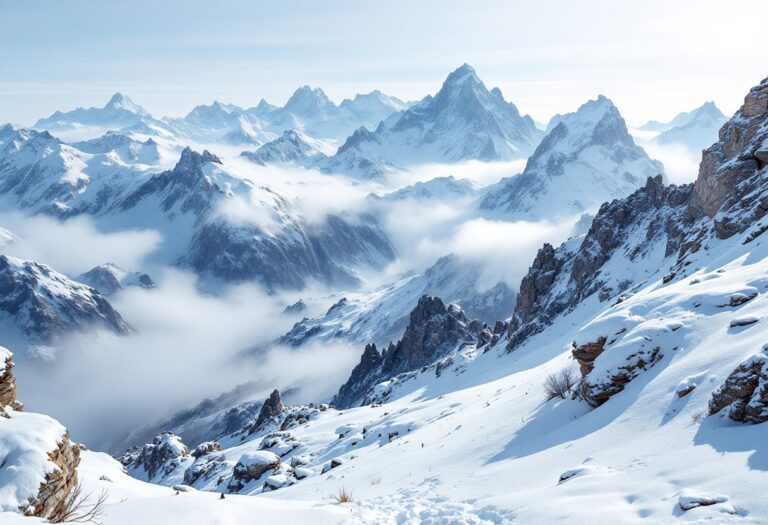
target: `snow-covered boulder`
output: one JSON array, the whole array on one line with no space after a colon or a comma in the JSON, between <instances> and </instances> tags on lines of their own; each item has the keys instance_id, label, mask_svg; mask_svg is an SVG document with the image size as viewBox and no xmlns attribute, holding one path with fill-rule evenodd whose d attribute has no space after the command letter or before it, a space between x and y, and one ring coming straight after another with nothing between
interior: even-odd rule
<instances>
[{"instance_id":1,"label":"snow-covered boulder","mask_svg":"<svg viewBox=\"0 0 768 525\"><path fill-rule=\"evenodd\" d=\"M259 478L265 473L277 469L280 465L280 458L272 452L262 450L243 453L234 468L232 474L232 478L227 487L230 491L237 492L248 483Z\"/></svg>"}]
</instances>

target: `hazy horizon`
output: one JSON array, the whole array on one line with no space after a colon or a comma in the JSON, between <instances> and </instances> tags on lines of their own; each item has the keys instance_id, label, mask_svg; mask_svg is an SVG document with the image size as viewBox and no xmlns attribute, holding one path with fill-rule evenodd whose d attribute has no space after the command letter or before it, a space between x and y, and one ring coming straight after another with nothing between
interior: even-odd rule
<instances>
[{"instance_id":1,"label":"hazy horizon","mask_svg":"<svg viewBox=\"0 0 768 525\"><path fill-rule=\"evenodd\" d=\"M638 125L650 119L665 120L713 99L726 115L736 111L746 91L762 79L762 53L768 43L765 33L739 31L744 12L757 12L766 5L754 0L739 0L740 9L714 1L619 5L601 0L590 1L588 6L561 1L536 6L520 2L482 1L469 13L458 2L359 4L345 1L323 6L302 0L287 9L229 0L210 10L205 2L134 3L131 10L114 4L92 4L86 18L74 5L88 2L1 3L0 121L28 125L56 111L104 105L114 92L122 92L156 116L182 116L195 106L216 100L250 107L262 99L281 106L300 85L320 86L334 102L376 89L405 100L416 100L436 92L449 72L467 61L490 88L496 86L523 112L544 123L555 113L572 111L587 100L603 93L614 101L630 125ZM683 63L687 75L678 75Z\"/></svg>"}]
</instances>

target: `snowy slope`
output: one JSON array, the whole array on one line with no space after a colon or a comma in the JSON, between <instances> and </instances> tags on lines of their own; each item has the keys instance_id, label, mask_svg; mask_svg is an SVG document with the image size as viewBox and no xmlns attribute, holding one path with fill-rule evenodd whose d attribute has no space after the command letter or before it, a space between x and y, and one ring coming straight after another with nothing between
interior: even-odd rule
<instances>
[{"instance_id":1,"label":"snowy slope","mask_svg":"<svg viewBox=\"0 0 768 525\"><path fill-rule=\"evenodd\" d=\"M506 102L498 88L488 91L471 66L464 64L448 76L441 89L434 97L427 97L404 112L395 114L382 123L372 132L365 128L359 129L347 139L335 156L322 164L325 170L343 172L366 178L377 178L393 167L405 167L415 164L431 162L453 162L472 159L491 161L526 157L535 147L542 136L530 117L521 115L514 104Z\"/></svg>"},{"instance_id":2,"label":"snowy slope","mask_svg":"<svg viewBox=\"0 0 768 525\"><path fill-rule=\"evenodd\" d=\"M524 281L505 337L450 348L435 362L384 381L369 391L370 405L340 411L325 406L281 407L259 428L252 425L189 453L177 442L164 462L167 469L157 480L169 485L185 477L200 488L258 494L257 499L289 501L318 498L342 487L352 490L358 505L352 507L348 522L385 523L436 521L520 523L764 523L768 512L761 490L768 480L764 449L764 426L768 421L768 379L764 324L768 310L768 246L763 238L768 157L768 79L751 91L739 113L723 128L722 141L706 151L696 185L664 186L660 177L653 178L629 197L603 205L586 234L559 247L543 247ZM561 398L547 398L544 379L568 367L577 384Z\"/></svg>"},{"instance_id":3,"label":"snowy slope","mask_svg":"<svg viewBox=\"0 0 768 525\"><path fill-rule=\"evenodd\" d=\"M655 176L663 171L661 164L649 158L642 149L634 143L618 110L608 98L600 97L581 106L576 112L559 117L556 124L542 141L529 159L522 174L505 179L485 190L486 194L480 204L481 209L503 213L517 218L538 219L542 217L565 216L594 210L604 202L625 196L642 185L648 176Z\"/></svg>"}]
</instances>

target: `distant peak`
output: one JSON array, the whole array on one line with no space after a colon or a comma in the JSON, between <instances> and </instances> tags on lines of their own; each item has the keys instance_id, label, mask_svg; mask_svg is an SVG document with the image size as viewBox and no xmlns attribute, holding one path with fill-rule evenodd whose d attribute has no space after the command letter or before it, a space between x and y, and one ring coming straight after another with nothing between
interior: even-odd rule
<instances>
[{"instance_id":1,"label":"distant peak","mask_svg":"<svg viewBox=\"0 0 768 525\"><path fill-rule=\"evenodd\" d=\"M215 155L206 150L201 154L193 150L189 147L185 147L181 154L177 167L182 166L189 167L202 165L210 162L214 163L221 164L221 160Z\"/></svg>"},{"instance_id":2,"label":"distant peak","mask_svg":"<svg viewBox=\"0 0 768 525\"><path fill-rule=\"evenodd\" d=\"M116 92L105 106L105 109L119 109L138 114L146 114L145 110L140 106L133 102L130 98L119 92Z\"/></svg>"},{"instance_id":3,"label":"distant peak","mask_svg":"<svg viewBox=\"0 0 768 525\"><path fill-rule=\"evenodd\" d=\"M462 76L469 75L476 75L474 68L467 63L462 64L462 65L452 72L452 75Z\"/></svg>"},{"instance_id":4,"label":"distant peak","mask_svg":"<svg viewBox=\"0 0 768 525\"><path fill-rule=\"evenodd\" d=\"M108 105L113 105L120 104L126 101L131 101L125 95L119 92L116 92L111 98L108 103Z\"/></svg>"},{"instance_id":5,"label":"distant peak","mask_svg":"<svg viewBox=\"0 0 768 525\"><path fill-rule=\"evenodd\" d=\"M333 105L321 88L312 88L307 85L304 85L296 90L284 107L291 111L295 111L301 114L309 111L313 111L329 105Z\"/></svg>"}]
</instances>

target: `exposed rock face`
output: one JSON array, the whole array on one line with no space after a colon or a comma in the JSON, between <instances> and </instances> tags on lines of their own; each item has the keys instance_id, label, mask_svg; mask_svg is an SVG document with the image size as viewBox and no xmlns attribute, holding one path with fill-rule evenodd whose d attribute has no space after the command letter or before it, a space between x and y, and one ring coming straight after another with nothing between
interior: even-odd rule
<instances>
[{"instance_id":1,"label":"exposed rock face","mask_svg":"<svg viewBox=\"0 0 768 525\"><path fill-rule=\"evenodd\" d=\"M666 241L666 254L673 254L680 245L684 234L684 223L682 219L692 189L690 185L682 186L665 186L660 175L647 180L646 185L625 199L615 200L602 206L583 240L576 238L566 242L556 250L549 243L540 249L528 273L521 282L514 313L510 322L508 350L512 350L518 345L550 324L555 317L571 310L581 301L595 293L604 301L622 292L621 283L611 282L600 274L603 266L618 250L626 250L630 261L643 256L660 238ZM632 235L636 233L631 246L626 242Z\"/></svg>"},{"instance_id":2,"label":"exposed rock face","mask_svg":"<svg viewBox=\"0 0 768 525\"><path fill-rule=\"evenodd\" d=\"M251 429L252 433L270 421L276 421L286 408L283 402L279 391L275 389L264 403L255 422Z\"/></svg>"},{"instance_id":3,"label":"exposed rock face","mask_svg":"<svg viewBox=\"0 0 768 525\"><path fill-rule=\"evenodd\" d=\"M170 432L164 432L154 438L153 442L145 445L140 449L136 447L128 451L120 458L120 462L128 468L142 467L146 475L147 480L151 481L172 471L177 467L180 461L190 455L187 447L179 437Z\"/></svg>"},{"instance_id":4,"label":"exposed rock face","mask_svg":"<svg viewBox=\"0 0 768 525\"><path fill-rule=\"evenodd\" d=\"M4 351L0 346L0 359L2 359L2 365L0 365L0 415L5 415L4 407L8 406L12 406L17 403L16 398L16 383L14 375L12 371L13 366L12 355L9 351Z\"/></svg>"},{"instance_id":5,"label":"exposed rock face","mask_svg":"<svg viewBox=\"0 0 768 525\"><path fill-rule=\"evenodd\" d=\"M625 385L663 357L659 347L647 342L632 345L632 349L628 351L623 348L616 350L611 346L617 339L606 342L606 337L601 337L596 341L573 347L572 354L579 365L582 378L579 392L585 401L594 407L599 406L624 389ZM600 370L600 373L592 374L597 360L605 351L616 351L628 354L619 365Z\"/></svg>"},{"instance_id":6,"label":"exposed rock face","mask_svg":"<svg viewBox=\"0 0 768 525\"><path fill-rule=\"evenodd\" d=\"M764 351L741 363L728 377L723 384L713 394L709 404L709 414L715 414L727 408L727 415L735 421L754 424L762 423L768 420L768 354Z\"/></svg>"},{"instance_id":7,"label":"exposed rock face","mask_svg":"<svg viewBox=\"0 0 768 525\"><path fill-rule=\"evenodd\" d=\"M80 448L69 440L69 433L57 422L43 415L19 413L22 406L16 398L16 385L12 369L13 365L11 352L0 346L0 416L8 418L1 430L12 437L0 434L0 439L4 444L4 449L0 456L0 490L7 492L6 484L14 485L13 490L19 499L18 509L0 509L5 510L17 510L25 515L45 518L52 522L60 522L64 517L68 500L78 482L77 469L80 459ZM22 494L22 487L34 486L39 480L39 486L34 494ZM50 434L59 438L45 437L41 434ZM47 465L39 470L33 465ZM27 420L34 420L27 426Z\"/></svg>"},{"instance_id":8,"label":"exposed rock face","mask_svg":"<svg viewBox=\"0 0 768 525\"><path fill-rule=\"evenodd\" d=\"M703 216L714 218L714 230L718 238L723 239L743 231L768 212L768 193L758 190L766 185L764 168L768 162L768 78L749 92L741 109L720 130L719 141L704 151L698 177L696 181L689 211L690 216L695 218Z\"/></svg>"},{"instance_id":9,"label":"exposed rock face","mask_svg":"<svg viewBox=\"0 0 768 525\"><path fill-rule=\"evenodd\" d=\"M72 331L81 330L94 325L104 327L118 334L127 334L132 330L120 315L100 293L89 287L76 282L42 264L0 256L0 311L13 318L24 334L37 341L47 341L52 337Z\"/></svg>"},{"instance_id":10,"label":"exposed rock face","mask_svg":"<svg viewBox=\"0 0 768 525\"><path fill-rule=\"evenodd\" d=\"M380 355L375 345L367 345L360 362L353 370L349 379L340 389L333 401L338 407L348 407L360 402L367 390L378 382L392 377L398 374L416 369L429 364L462 344L475 344L486 327L481 322L469 320L461 309L455 305L446 306L440 298L426 295L421 297L415 309L411 312L409 323L401 339L396 345L392 344Z\"/></svg>"},{"instance_id":11,"label":"exposed rock face","mask_svg":"<svg viewBox=\"0 0 768 525\"><path fill-rule=\"evenodd\" d=\"M577 347L572 350L572 354L574 358L580 366L580 372L582 376L586 376L594 369L594 361L604 351L604 347L607 339L602 336L598 341Z\"/></svg>"},{"instance_id":12,"label":"exposed rock face","mask_svg":"<svg viewBox=\"0 0 768 525\"><path fill-rule=\"evenodd\" d=\"M30 498L27 506L23 509L23 513L28 516L43 517L54 523L62 521L64 517L70 495L78 484L77 471L80 460L80 448L74 443L70 442L68 431L62 438L59 446L48 454L50 461L55 465L55 469L45 476L45 480L40 486L37 496Z\"/></svg>"},{"instance_id":13,"label":"exposed rock face","mask_svg":"<svg viewBox=\"0 0 768 525\"><path fill-rule=\"evenodd\" d=\"M370 387L374 377L378 377L378 373L383 362L383 358L374 343L367 344L359 362L352 371L346 383L340 387L339 391L336 395L334 401L338 406L342 407L352 405L356 399Z\"/></svg>"}]
</instances>

